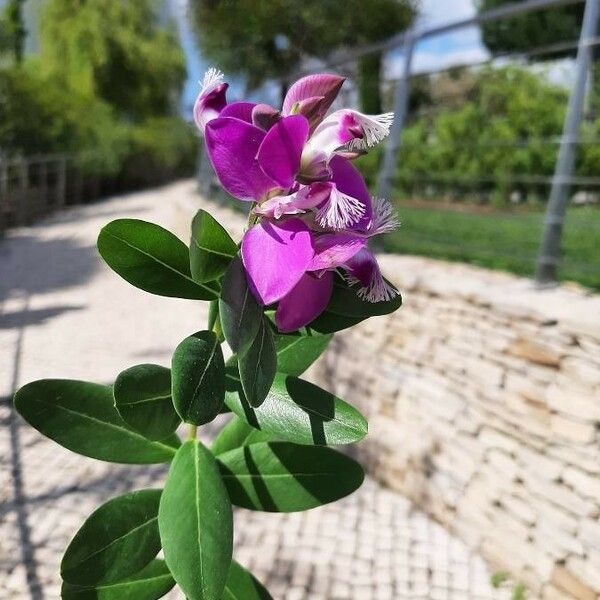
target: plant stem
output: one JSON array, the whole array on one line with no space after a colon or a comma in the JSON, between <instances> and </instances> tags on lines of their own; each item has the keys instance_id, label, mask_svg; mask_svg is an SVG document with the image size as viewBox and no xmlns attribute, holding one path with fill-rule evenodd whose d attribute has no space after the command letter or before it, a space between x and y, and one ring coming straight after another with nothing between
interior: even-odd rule
<instances>
[{"instance_id":1,"label":"plant stem","mask_svg":"<svg viewBox=\"0 0 600 600\"><path fill-rule=\"evenodd\" d=\"M221 340L223 339L223 333L220 318L217 318L212 328L218 339Z\"/></svg>"},{"instance_id":2,"label":"plant stem","mask_svg":"<svg viewBox=\"0 0 600 600\"><path fill-rule=\"evenodd\" d=\"M197 426L195 425L189 425L188 434L188 440L195 440L197 435Z\"/></svg>"}]
</instances>

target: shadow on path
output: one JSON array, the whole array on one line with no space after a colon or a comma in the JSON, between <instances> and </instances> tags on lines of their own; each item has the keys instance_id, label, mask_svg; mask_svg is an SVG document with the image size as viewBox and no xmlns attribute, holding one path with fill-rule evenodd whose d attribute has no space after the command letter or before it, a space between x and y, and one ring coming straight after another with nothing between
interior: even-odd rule
<instances>
[{"instance_id":1,"label":"shadow on path","mask_svg":"<svg viewBox=\"0 0 600 600\"><path fill-rule=\"evenodd\" d=\"M25 311L9 312L0 314L0 329L14 329L41 324L48 320L65 312L82 310L86 308L85 305L61 305L50 308Z\"/></svg>"},{"instance_id":2,"label":"shadow on path","mask_svg":"<svg viewBox=\"0 0 600 600\"><path fill-rule=\"evenodd\" d=\"M0 301L11 295L21 293L32 295L46 293L82 284L89 280L99 268L100 262L95 246L83 245L75 239L67 237L46 240L40 239L33 235L11 237L0 241Z\"/></svg>"},{"instance_id":3,"label":"shadow on path","mask_svg":"<svg viewBox=\"0 0 600 600\"><path fill-rule=\"evenodd\" d=\"M23 471L20 436L20 420L12 405L12 398L8 398L10 405L9 428L11 455L10 459L13 488L13 496L15 504L17 519L17 524L20 540L22 562L25 568L27 584L32 600L43 600L44 596L38 574L34 547L32 543L23 480ZM11 388L14 394L19 381L22 347L24 332L24 328L21 326L15 348L12 383ZM29 302L28 298L23 311L26 315Z\"/></svg>"}]
</instances>

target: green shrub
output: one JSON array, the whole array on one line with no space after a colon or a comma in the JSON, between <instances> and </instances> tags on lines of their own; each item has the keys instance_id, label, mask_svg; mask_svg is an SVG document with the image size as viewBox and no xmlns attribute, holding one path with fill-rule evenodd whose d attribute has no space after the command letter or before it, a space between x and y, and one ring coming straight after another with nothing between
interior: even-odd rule
<instances>
[{"instance_id":1,"label":"green shrub","mask_svg":"<svg viewBox=\"0 0 600 600\"><path fill-rule=\"evenodd\" d=\"M139 125L131 128L129 133L130 141L127 155L124 159L119 178L123 187L134 188L146 185L161 183L179 176L188 176L193 174L197 159L197 136L192 126L180 118L174 117L162 117L160 118L151 118Z\"/></svg>"},{"instance_id":2,"label":"green shrub","mask_svg":"<svg viewBox=\"0 0 600 600\"><path fill-rule=\"evenodd\" d=\"M128 148L128 127L117 121L110 106L99 100L90 100L73 93L65 94L63 89L51 78L44 78L39 75L36 63L32 62L25 67L0 69L0 148L4 154L29 156L37 154L72 153L84 156L87 169L101 175L111 175L117 173Z\"/></svg>"}]
</instances>

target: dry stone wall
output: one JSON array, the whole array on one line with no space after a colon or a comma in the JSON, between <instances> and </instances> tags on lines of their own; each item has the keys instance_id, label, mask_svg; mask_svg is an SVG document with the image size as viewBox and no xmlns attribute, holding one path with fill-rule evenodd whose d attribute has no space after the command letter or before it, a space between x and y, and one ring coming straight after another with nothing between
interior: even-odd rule
<instances>
[{"instance_id":1,"label":"dry stone wall","mask_svg":"<svg viewBox=\"0 0 600 600\"><path fill-rule=\"evenodd\" d=\"M544 291L534 290L530 281L461 264L450 264L422 258L385 256L382 260L387 276L399 285L405 298L405 307L392 316L375 319L337 335L322 361L310 372L313 378L358 406L370 419L370 436L363 446L363 460L372 474L401 492L474 547L479 549L498 569L505 569L530 588L530 598L590 600L600 598L600 297L566 286Z\"/></svg>"}]
</instances>

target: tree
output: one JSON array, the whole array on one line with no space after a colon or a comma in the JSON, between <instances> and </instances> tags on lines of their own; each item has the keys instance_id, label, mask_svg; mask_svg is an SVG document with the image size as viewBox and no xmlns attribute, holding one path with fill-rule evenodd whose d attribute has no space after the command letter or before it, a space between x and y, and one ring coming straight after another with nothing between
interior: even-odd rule
<instances>
[{"instance_id":1,"label":"tree","mask_svg":"<svg viewBox=\"0 0 600 600\"><path fill-rule=\"evenodd\" d=\"M23 59L25 38L26 38L27 32L24 24L23 11L24 0L9 0L4 9L0 19L0 51L4 53L10 53L17 64L21 63Z\"/></svg>"},{"instance_id":2,"label":"tree","mask_svg":"<svg viewBox=\"0 0 600 600\"><path fill-rule=\"evenodd\" d=\"M173 28L160 26L156 0L137 0L133 2L117 2L110 0L49 0L43 11L41 25L41 61L46 72L63 82L67 90L75 90L79 93L102 99L113 106L124 117L133 121L174 112L174 101L178 96L185 78L185 63L183 54Z\"/></svg>"},{"instance_id":3,"label":"tree","mask_svg":"<svg viewBox=\"0 0 600 600\"><path fill-rule=\"evenodd\" d=\"M533 49L556 44L572 42L576 45L579 38L584 8L583 3L569 6L535 11L522 15L482 24L483 41L492 54L515 53L526 52ZM542 59L547 60L571 56L576 53L576 48L571 48L567 50L561 50L534 57L538 60ZM479 0L478 5L480 11L491 10L507 3L507 0ZM518 3L526 0L511 0Z\"/></svg>"},{"instance_id":4,"label":"tree","mask_svg":"<svg viewBox=\"0 0 600 600\"><path fill-rule=\"evenodd\" d=\"M215 62L222 70L246 75L249 87L254 88L270 78L280 79L284 89L288 83L287 78L305 57L325 58L334 50L359 46L388 38L410 26L416 13L417 0L351 0L341 3L337 0L307 0L300 2L293 0L191 0L201 49L205 57ZM359 89L363 111L373 113L381 112L380 80L381 54L375 53L358 60Z\"/></svg>"},{"instance_id":5,"label":"tree","mask_svg":"<svg viewBox=\"0 0 600 600\"><path fill-rule=\"evenodd\" d=\"M21 65L7 65L0 69L0 150L6 156L61 152L88 157L84 167L102 175L117 176L124 188L193 170L196 138L192 128L177 115L177 102L185 76L184 57L173 29L160 21L157 0L118 1L114 0L45 0L41 13L39 56L27 56Z\"/></svg>"}]
</instances>

